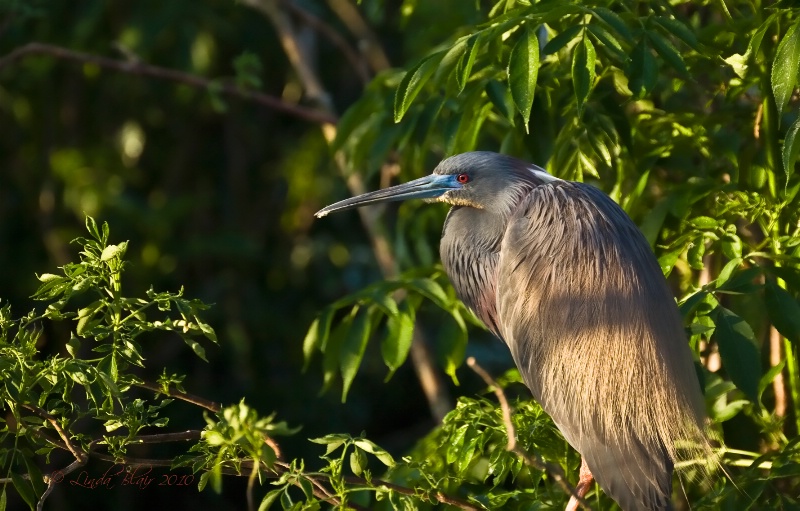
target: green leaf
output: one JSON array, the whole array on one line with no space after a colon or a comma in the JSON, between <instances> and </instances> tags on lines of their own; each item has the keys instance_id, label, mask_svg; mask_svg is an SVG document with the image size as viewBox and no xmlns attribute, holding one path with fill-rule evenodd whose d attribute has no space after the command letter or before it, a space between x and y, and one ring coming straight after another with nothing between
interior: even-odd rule
<instances>
[{"instance_id":1,"label":"green leaf","mask_svg":"<svg viewBox=\"0 0 800 511\"><path fill-rule=\"evenodd\" d=\"M353 321L354 313L351 313L344 318L339 323L332 331L323 345L322 350L324 354L323 365L323 384L322 391L327 390L332 382L340 367L340 356L341 346L351 327ZM355 312L359 309L356 307Z\"/></svg>"},{"instance_id":2,"label":"green leaf","mask_svg":"<svg viewBox=\"0 0 800 511\"><path fill-rule=\"evenodd\" d=\"M385 450L369 440L362 438L354 442L355 446L377 457L382 463L388 467L392 467L395 463L393 457Z\"/></svg>"},{"instance_id":3,"label":"green leaf","mask_svg":"<svg viewBox=\"0 0 800 511\"><path fill-rule=\"evenodd\" d=\"M7 497L5 485L3 485L2 493L0 493L0 511L6 511L7 503Z\"/></svg>"},{"instance_id":4,"label":"green leaf","mask_svg":"<svg viewBox=\"0 0 800 511\"><path fill-rule=\"evenodd\" d=\"M772 383L777 376L783 369L787 360L783 359L776 365L771 367L764 375L760 380L758 390L759 400L762 396L767 387Z\"/></svg>"},{"instance_id":5,"label":"green leaf","mask_svg":"<svg viewBox=\"0 0 800 511\"><path fill-rule=\"evenodd\" d=\"M590 39L584 35L582 41L576 45L573 53L572 68L572 77L579 113L582 112L583 106L594 84L596 76L595 66L596 64L596 51Z\"/></svg>"},{"instance_id":6,"label":"green leaf","mask_svg":"<svg viewBox=\"0 0 800 511\"><path fill-rule=\"evenodd\" d=\"M382 311L386 316L396 316L399 312L398 306L395 300L390 296L384 292L380 291L374 293L371 297L375 303Z\"/></svg>"},{"instance_id":7,"label":"green leaf","mask_svg":"<svg viewBox=\"0 0 800 511\"><path fill-rule=\"evenodd\" d=\"M771 82L776 105L779 112L779 119L788 103L792 93L797 83L800 70L800 18L788 30L778 46L775 58L772 67Z\"/></svg>"},{"instance_id":8,"label":"green leaf","mask_svg":"<svg viewBox=\"0 0 800 511\"><path fill-rule=\"evenodd\" d=\"M743 319L731 311L721 306L717 307L715 320L716 328L715 335L724 368L735 385L754 403L758 401L758 386L761 375L760 356L752 329Z\"/></svg>"},{"instance_id":9,"label":"green leaf","mask_svg":"<svg viewBox=\"0 0 800 511\"><path fill-rule=\"evenodd\" d=\"M413 101L436 69L445 52L441 51L429 56L423 59L406 73L396 91L394 103L394 122L400 122Z\"/></svg>"},{"instance_id":10,"label":"green leaf","mask_svg":"<svg viewBox=\"0 0 800 511\"><path fill-rule=\"evenodd\" d=\"M723 268L720 272L715 281L715 285L718 287L726 283L730 278L734 270L736 270L741 264L743 260L741 257L736 257L728 262Z\"/></svg>"},{"instance_id":11,"label":"green leaf","mask_svg":"<svg viewBox=\"0 0 800 511\"><path fill-rule=\"evenodd\" d=\"M564 30L553 38L542 48L541 52L545 55L549 55L558 51L570 42L575 39L584 27L583 25L573 25Z\"/></svg>"},{"instance_id":12,"label":"green leaf","mask_svg":"<svg viewBox=\"0 0 800 511\"><path fill-rule=\"evenodd\" d=\"M787 183L794 172L796 162L800 153L800 138L797 133L800 132L800 116L798 116L792 124L786 134L783 145L782 157Z\"/></svg>"},{"instance_id":13,"label":"green leaf","mask_svg":"<svg viewBox=\"0 0 800 511\"><path fill-rule=\"evenodd\" d=\"M602 46L609 50L619 61L626 62L628 57L619 41L602 24L592 23L586 26L589 32L600 42Z\"/></svg>"},{"instance_id":14,"label":"green leaf","mask_svg":"<svg viewBox=\"0 0 800 511\"><path fill-rule=\"evenodd\" d=\"M672 67L679 72L682 77L689 78L688 70L684 61L677 49L666 39L659 34L654 32L646 32L649 41L660 56Z\"/></svg>"},{"instance_id":15,"label":"green leaf","mask_svg":"<svg viewBox=\"0 0 800 511\"><path fill-rule=\"evenodd\" d=\"M687 252L687 259L691 268L697 270L702 270L704 266L703 259L705 252L705 241L703 236L700 236L694 240Z\"/></svg>"},{"instance_id":16,"label":"green leaf","mask_svg":"<svg viewBox=\"0 0 800 511\"><path fill-rule=\"evenodd\" d=\"M112 381L117 382L118 378L118 368L116 356L114 353L110 353L103 358L98 364L97 368L100 372L104 373L110 377Z\"/></svg>"},{"instance_id":17,"label":"green leaf","mask_svg":"<svg viewBox=\"0 0 800 511\"><path fill-rule=\"evenodd\" d=\"M87 230L93 238L101 242L103 239L101 235L96 222L94 218L87 215L85 221L85 225Z\"/></svg>"},{"instance_id":18,"label":"green leaf","mask_svg":"<svg viewBox=\"0 0 800 511\"><path fill-rule=\"evenodd\" d=\"M742 242L738 235L734 234L728 234L723 237L721 244L722 251L725 256L731 259L741 258L742 254Z\"/></svg>"},{"instance_id":19,"label":"green leaf","mask_svg":"<svg viewBox=\"0 0 800 511\"><path fill-rule=\"evenodd\" d=\"M386 379L387 382L394 373L404 362L407 357L412 343L415 318L415 312L405 300L399 304L400 310L400 314L388 317L387 324L388 335L383 340L381 344L381 353L384 361L389 370Z\"/></svg>"},{"instance_id":20,"label":"green leaf","mask_svg":"<svg viewBox=\"0 0 800 511\"><path fill-rule=\"evenodd\" d=\"M364 354L369 337L370 331L370 314L368 310L362 308L358 312L342 343L339 355L341 373L343 381L342 402L346 401L347 394L359 367Z\"/></svg>"},{"instance_id":21,"label":"green leaf","mask_svg":"<svg viewBox=\"0 0 800 511\"><path fill-rule=\"evenodd\" d=\"M720 222L719 220L706 216L698 216L689 220L688 222L693 228L703 230L711 230L715 229L719 226Z\"/></svg>"},{"instance_id":22,"label":"green leaf","mask_svg":"<svg viewBox=\"0 0 800 511\"><path fill-rule=\"evenodd\" d=\"M699 52L701 51L696 35L689 27L679 20L673 18L655 17L654 21L663 27L668 32L680 39L693 49Z\"/></svg>"},{"instance_id":23,"label":"green leaf","mask_svg":"<svg viewBox=\"0 0 800 511\"><path fill-rule=\"evenodd\" d=\"M507 87L503 86L498 80L489 80L487 83L485 88L487 96L498 111L508 120L512 127L515 126L514 105L513 100Z\"/></svg>"},{"instance_id":24,"label":"green leaf","mask_svg":"<svg viewBox=\"0 0 800 511\"><path fill-rule=\"evenodd\" d=\"M470 424L462 424L450 437L447 443L446 456L446 460L449 465L453 464L457 460L463 446L466 435L470 427Z\"/></svg>"},{"instance_id":25,"label":"green leaf","mask_svg":"<svg viewBox=\"0 0 800 511\"><path fill-rule=\"evenodd\" d=\"M35 495L42 495L46 489L43 478L42 472L33 460L23 455L22 457Z\"/></svg>"},{"instance_id":26,"label":"green leaf","mask_svg":"<svg viewBox=\"0 0 800 511\"><path fill-rule=\"evenodd\" d=\"M621 36L628 41L632 41L632 34L622 18L616 13L605 7L597 7L592 9L593 13L611 28L617 32Z\"/></svg>"},{"instance_id":27,"label":"green leaf","mask_svg":"<svg viewBox=\"0 0 800 511\"><path fill-rule=\"evenodd\" d=\"M118 245L109 245L104 248L101 257L101 261L107 261L116 258L122 258L127 248L127 242L123 242Z\"/></svg>"},{"instance_id":28,"label":"green leaf","mask_svg":"<svg viewBox=\"0 0 800 511\"><path fill-rule=\"evenodd\" d=\"M771 279L767 279L765 286L765 302L768 313L773 325L782 335L797 345L800 345L800 303L790 294Z\"/></svg>"},{"instance_id":29,"label":"green leaf","mask_svg":"<svg viewBox=\"0 0 800 511\"><path fill-rule=\"evenodd\" d=\"M183 338L185 343L191 348L196 355L204 361L208 363L205 353L205 349L200 343L195 340L185 336Z\"/></svg>"},{"instance_id":30,"label":"green leaf","mask_svg":"<svg viewBox=\"0 0 800 511\"><path fill-rule=\"evenodd\" d=\"M682 244L661 255L658 260L661 270L665 277L669 276L674 266L678 259L685 249L685 245Z\"/></svg>"},{"instance_id":31,"label":"green leaf","mask_svg":"<svg viewBox=\"0 0 800 511\"><path fill-rule=\"evenodd\" d=\"M656 85L657 79L657 64L650 50L645 38L642 38L637 44L632 51L631 60L627 71L627 75L629 79L629 87L635 98L640 99L644 97Z\"/></svg>"},{"instance_id":32,"label":"green leaf","mask_svg":"<svg viewBox=\"0 0 800 511\"><path fill-rule=\"evenodd\" d=\"M458 92L461 93L464 89L469 78L475 61L476 56L480 47L478 43L480 38L479 34L475 34L467 40L466 46L466 50L460 58L456 67L456 78L458 85Z\"/></svg>"},{"instance_id":33,"label":"green leaf","mask_svg":"<svg viewBox=\"0 0 800 511\"><path fill-rule=\"evenodd\" d=\"M450 324L443 329L441 344L445 350L444 355L444 367L446 374L448 374L456 385L459 385L457 377L456 371L461 365L465 358L468 337L466 324L458 309L452 309L450 312L457 329L453 329Z\"/></svg>"},{"instance_id":34,"label":"green leaf","mask_svg":"<svg viewBox=\"0 0 800 511\"><path fill-rule=\"evenodd\" d=\"M267 493L262 500L259 506L258 511L267 511L272 505L280 496L283 492L283 488L278 488L280 489L273 490Z\"/></svg>"},{"instance_id":35,"label":"green leaf","mask_svg":"<svg viewBox=\"0 0 800 511\"><path fill-rule=\"evenodd\" d=\"M351 471L357 476L360 476L363 471L367 468L367 461L366 454L360 448L356 447L351 453L349 458Z\"/></svg>"},{"instance_id":36,"label":"green leaf","mask_svg":"<svg viewBox=\"0 0 800 511\"><path fill-rule=\"evenodd\" d=\"M445 309L449 308L450 301L440 285L431 279L414 279L407 282L408 287L418 292L435 303L438 307Z\"/></svg>"},{"instance_id":37,"label":"green leaf","mask_svg":"<svg viewBox=\"0 0 800 511\"><path fill-rule=\"evenodd\" d=\"M23 478L21 475L11 472L10 474L14 487L25 502L27 503L31 510L33 510L37 499L30 482Z\"/></svg>"},{"instance_id":38,"label":"green leaf","mask_svg":"<svg viewBox=\"0 0 800 511\"><path fill-rule=\"evenodd\" d=\"M303 369L304 373L308 367L314 352L320 349L323 345L329 334L334 312L329 308L322 315L315 319L309 329L303 342L304 365Z\"/></svg>"},{"instance_id":39,"label":"green leaf","mask_svg":"<svg viewBox=\"0 0 800 511\"><path fill-rule=\"evenodd\" d=\"M535 32L526 25L519 40L511 51L507 72L510 92L513 100L524 121L526 132L530 129L528 125L533 102L539 67L539 41Z\"/></svg>"},{"instance_id":40,"label":"green leaf","mask_svg":"<svg viewBox=\"0 0 800 511\"><path fill-rule=\"evenodd\" d=\"M768 273L782 279L786 282L789 289L796 289L800 290L800 268L784 267L773 266L771 267L765 267Z\"/></svg>"}]
</instances>

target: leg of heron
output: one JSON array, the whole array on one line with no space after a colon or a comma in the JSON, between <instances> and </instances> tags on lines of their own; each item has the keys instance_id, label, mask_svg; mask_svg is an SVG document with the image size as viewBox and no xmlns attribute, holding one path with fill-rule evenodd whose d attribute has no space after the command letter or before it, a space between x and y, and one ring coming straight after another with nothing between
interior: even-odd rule
<instances>
[{"instance_id":1,"label":"leg of heron","mask_svg":"<svg viewBox=\"0 0 800 511\"><path fill-rule=\"evenodd\" d=\"M594 480L594 478L584 458L582 462L579 475L579 481L575 488L575 492L580 498L584 498ZM566 511L577 511L579 508L579 501L573 494L565 510Z\"/></svg>"}]
</instances>

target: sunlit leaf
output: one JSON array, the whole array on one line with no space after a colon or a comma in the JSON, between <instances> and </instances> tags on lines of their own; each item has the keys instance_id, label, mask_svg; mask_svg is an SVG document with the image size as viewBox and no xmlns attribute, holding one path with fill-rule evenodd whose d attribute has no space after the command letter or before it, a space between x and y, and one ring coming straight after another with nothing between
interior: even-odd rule
<instances>
[{"instance_id":1,"label":"sunlit leaf","mask_svg":"<svg viewBox=\"0 0 800 511\"><path fill-rule=\"evenodd\" d=\"M534 30L525 25L520 38L511 51L508 68L509 90L516 106L522 117L527 132L537 81L539 62L539 41Z\"/></svg>"},{"instance_id":2,"label":"sunlit leaf","mask_svg":"<svg viewBox=\"0 0 800 511\"><path fill-rule=\"evenodd\" d=\"M460 58L456 67L456 77L458 85L458 89L459 93L463 91L470 76L478 52L480 48L480 39L478 33L467 39L466 50Z\"/></svg>"},{"instance_id":3,"label":"sunlit leaf","mask_svg":"<svg viewBox=\"0 0 800 511\"><path fill-rule=\"evenodd\" d=\"M584 35L581 42L576 45L574 50L572 64L572 79L579 112L583 110L583 105L587 98L594 84L595 78L596 53L594 47L589 38Z\"/></svg>"},{"instance_id":4,"label":"sunlit leaf","mask_svg":"<svg viewBox=\"0 0 800 511\"><path fill-rule=\"evenodd\" d=\"M350 468L353 473L357 476L361 475L361 474L367 466L367 459L364 451L356 447L351 453L349 458Z\"/></svg>"},{"instance_id":5,"label":"sunlit leaf","mask_svg":"<svg viewBox=\"0 0 800 511\"><path fill-rule=\"evenodd\" d=\"M310 327L304 339L303 344L304 364L303 371L306 371L315 351L319 350L327 339L330 329L333 317L333 311L328 308L320 317L316 318Z\"/></svg>"},{"instance_id":6,"label":"sunlit leaf","mask_svg":"<svg viewBox=\"0 0 800 511\"><path fill-rule=\"evenodd\" d=\"M440 61L446 52L441 51L424 58L415 66L408 71L402 80L395 94L394 107L394 118L395 122L400 122L413 101L431 76L435 72Z\"/></svg>"},{"instance_id":7,"label":"sunlit leaf","mask_svg":"<svg viewBox=\"0 0 800 511\"><path fill-rule=\"evenodd\" d=\"M450 301L441 286L432 279L413 279L408 281L407 285L435 303L439 308L448 309Z\"/></svg>"},{"instance_id":8,"label":"sunlit leaf","mask_svg":"<svg viewBox=\"0 0 800 511\"><path fill-rule=\"evenodd\" d=\"M127 248L127 242L123 242L118 245L109 245L105 247L101 255L101 261L107 261L116 258L120 258L124 255Z\"/></svg>"},{"instance_id":9,"label":"sunlit leaf","mask_svg":"<svg viewBox=\"0 0 800 511\"><path fill-rule=\"evenodd\" d=\"M779 43L772 67L771 78L772 89L779 115L782 114L797 83L800 70L800 18L788 30Z\"/></svg>"},{"instance_id":10,"label":"sunlit leaf","mask_svg":"<svg viewBox=\"0 0 800 511\"><path fill-rule=\"evenodd\" d=\"M796 162L800 153L800 136L798 136L798 132L800 132L800 116L798 116L788 130L784 140L782 155L783 165L787 183L794 172Z\"/></svg>"}]
</instances>

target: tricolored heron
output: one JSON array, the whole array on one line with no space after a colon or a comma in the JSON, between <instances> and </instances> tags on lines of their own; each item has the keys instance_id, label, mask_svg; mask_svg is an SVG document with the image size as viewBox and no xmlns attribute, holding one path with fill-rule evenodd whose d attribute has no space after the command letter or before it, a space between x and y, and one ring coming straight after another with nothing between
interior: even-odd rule
<instances>
[{"instance_id":1,"label":"tricolored heron","mask_svg":"<svg viewBox=\"0 0 800 511\"><path fill-rule=\"evenodd\" d=\"M575 491L582 497L588 490L592 479L625 510L670 510L673 462L686 454L675 445L683 441L706 447L703 425L704 402L677 306L646 239L625 212L605 194L590 185L558 179L541 168L511 157L490 152L470 152L447 158L429 176L338 202L319 211L316 216L375 203L419 198L451 204L442 233L440 252L443 265L460 299L507 345L528 388L583 459L580 481Z\"/></svg>"}]
</instances>

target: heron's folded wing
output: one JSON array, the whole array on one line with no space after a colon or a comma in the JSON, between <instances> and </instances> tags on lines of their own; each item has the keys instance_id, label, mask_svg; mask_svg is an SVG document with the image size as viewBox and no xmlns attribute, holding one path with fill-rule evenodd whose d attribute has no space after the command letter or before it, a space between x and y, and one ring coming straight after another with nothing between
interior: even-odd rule
<instances>
[{"instance_id":1,"label":"heron's folded wing","mask_svg":"<svg viewBox=\"0 0 800 511\"><path fill-rule=\"evenodd\" d=\"M527 385L573 447L581 453L604 491L626 509L668 510L671 488L672 463L662 441L661 422L680 418L664 416L664 403L672 399L674 378L659 381L672 361L661 353L664 342L675 344L680 356L680 371L693 371L679 316L650 248L630 218L600 190L579 183L559 182L537 187L520 202L507 227L498 262L497 308L501 323L501 335L509 347ZM676 340L663 341L652 334L659 330Z\"/></svg>"}]
</instances>

